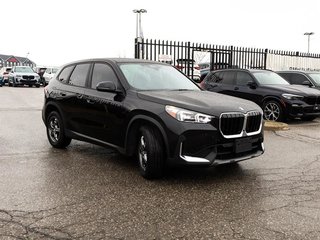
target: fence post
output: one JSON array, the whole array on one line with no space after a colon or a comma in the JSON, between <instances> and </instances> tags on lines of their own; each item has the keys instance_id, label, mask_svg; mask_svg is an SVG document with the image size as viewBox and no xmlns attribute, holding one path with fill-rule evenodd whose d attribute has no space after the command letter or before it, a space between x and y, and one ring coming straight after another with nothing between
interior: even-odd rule
<instances>
[{"instance_id":1,"label":"fence post","mask_svg":"<svg viewBox=\"0 0 320 240\"><path fill-rule=\"evenodd\" d=\"M267 61L268 53L268 49L265 49L264 56L264 69L267 69Z\"/></svg>"},{"instance_id":2,"label":"fence post","mask_svg":"<svg viewBox=\"0 0 320 240\"><path fill-rule=\"evenodd\" d=\"M139 54L140 50L139 47L140 49L138 38L135 38L135 49L134 58L139 59Z\"/></svg>"},{"instance_id":3,"label":"fence post","mask_svg":"<svg viewBox=\"0 0 320 240\"><path fill-rule=\"evenodd\" d=\"M190 61L189 60L191 59L190 52L190 42L187 42L187 76L190 76Z\"/></svg>"},{"instance_id":4,"label":"fence post","mask_svg":"<svg viewBox=\"0 0 320 240\"><path fill-rule=\"evenodd\" d=\"M228 65L228 68L232 68L233 64L233 46L230 46L230 53Z\"/></svg>"}]
</instances>

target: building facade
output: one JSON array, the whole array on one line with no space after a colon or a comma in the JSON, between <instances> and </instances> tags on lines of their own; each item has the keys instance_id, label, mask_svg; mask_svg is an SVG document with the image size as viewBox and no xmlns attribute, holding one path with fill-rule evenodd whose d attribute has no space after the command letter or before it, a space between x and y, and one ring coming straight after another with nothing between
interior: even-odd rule
<instances>
[{"instance_id":1,"label":"building facade","mask_svg":"<svg viewBox=\"0 0 320 240\"><path fill-rule=\"evenodd\" d=\"M11 55L6 55L0 54L0 68L4 67L21 66L29 66L33 68L36 67L36 64L32 61L29 59L24 57L20 57Z\"/></svg>"}]
</instances>

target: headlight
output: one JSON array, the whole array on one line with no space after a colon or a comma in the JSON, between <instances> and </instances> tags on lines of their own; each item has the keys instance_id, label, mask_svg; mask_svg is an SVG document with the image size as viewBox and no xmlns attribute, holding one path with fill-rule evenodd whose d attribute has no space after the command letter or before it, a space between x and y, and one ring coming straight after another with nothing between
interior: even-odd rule
<instances>
[{"instance_id":1,"label":"headlight","mask_svg":"<svg viewBox=\"0 0 320 240\"><path fill-rule=\"evenodd\" d=\"M282 94L283 97L290 100L301 100L305 97L299 95L289 94Z\"/></svg>"},{"instance_id":2,"label":"headlight","mask_svg":"<svg viewBox=\"0 0 320 240\"><path fill-rule=\"evenodd\" d=\"M215 117L204 114L191 111L179 108L172 106L166 106L165 109L168 114L179 121L184 122L204 123L208 123Z\"/></svg>"}]
</instances>

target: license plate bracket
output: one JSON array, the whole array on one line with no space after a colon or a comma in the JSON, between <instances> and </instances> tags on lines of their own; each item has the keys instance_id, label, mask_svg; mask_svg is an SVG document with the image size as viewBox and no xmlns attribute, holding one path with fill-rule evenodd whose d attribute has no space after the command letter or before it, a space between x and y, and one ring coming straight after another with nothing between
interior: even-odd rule
<instances>
[{"instance_id":1,"label":"license plate bracket","mask_svg":"<svg viewBox=\"0 0 320 240\"><path fill-rule=\"evenodd\" d=\"M243 138L239 139L236 139L235 142L235 153L239 153L246 152L252 150L252 138Z\"/></svg>"}]
</instances>

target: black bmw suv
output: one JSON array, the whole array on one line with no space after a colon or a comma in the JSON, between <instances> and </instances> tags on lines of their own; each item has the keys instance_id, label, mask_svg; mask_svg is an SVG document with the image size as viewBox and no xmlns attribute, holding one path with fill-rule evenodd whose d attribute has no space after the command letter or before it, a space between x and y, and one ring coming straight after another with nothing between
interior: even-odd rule
<instances>
[{"instance_id":1,"label":"black bmw suv","mask_svg":"<svg viewBox=\"0 0 320 240\"><path fill-rule=\"evenodd\" d=\"M46 126L48 139L51 145L56 148L64 148L69 145L72 139L77 139L105 146L110 146L129 156L138 155L140 173L147 178L160 177L165 165L175 164L200 165L209 166L240 161L259 156L264 152L263 139L263 121L261 108L254 103L220 94L203 91L192 81L183 74L170 65L155 62L131 59L90 59L71 63L63 66L45 89L45 100L42 114L43 120Z\"/></svg>"},{"instance_id":2,"label":"black bmw suv","mask_svg":"<svg viewBox=\"0 0 320 240\"><path fill-rule=\"evenodd\" d=\"M301 118L304 120L313 120L320 115L320 91L299 85L291 85L283 78L277 74L271 71L263 70L228 69L227 69L224 70L214 71L208 74L206 78L201 82L200 86L204 89L237 97L253 101L263 109L265 119L273 121L285 121L289 118Z\"/></svg>"}]
</instances>

